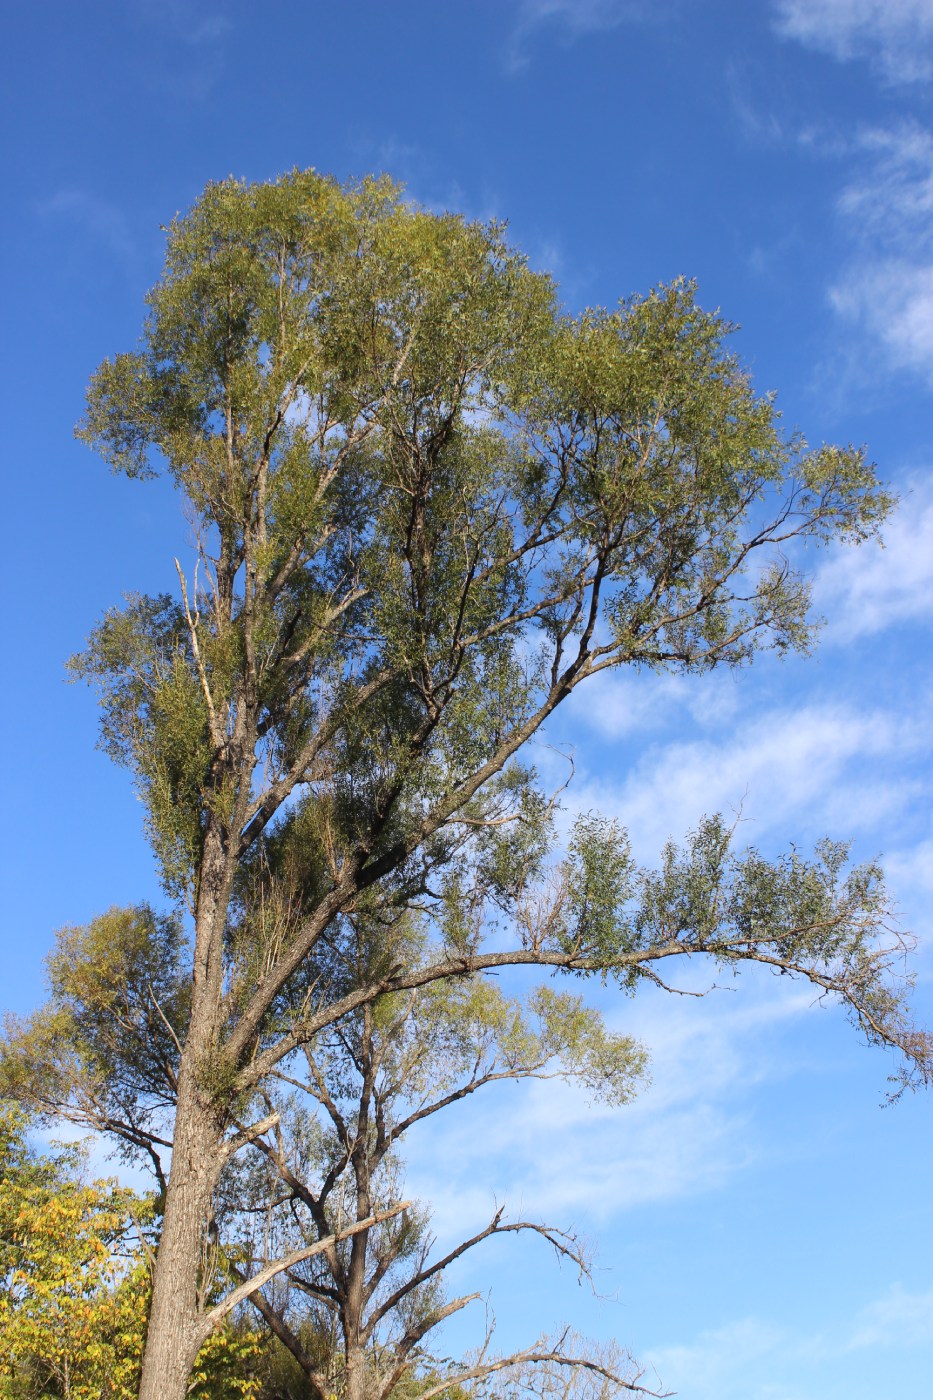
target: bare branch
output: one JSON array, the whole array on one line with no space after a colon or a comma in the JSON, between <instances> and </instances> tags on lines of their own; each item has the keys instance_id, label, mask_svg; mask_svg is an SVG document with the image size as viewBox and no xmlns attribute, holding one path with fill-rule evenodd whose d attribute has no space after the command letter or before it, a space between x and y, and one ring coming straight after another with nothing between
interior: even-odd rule
<instances>
[{"instance_id":1,"label":"bare branch","mask_svg":"<svg viewBox=\"0 0 933 1400\"><path fill-rule=\"evenodd\" d=\"M521 1385L527 1395L544 1394L540 1387L546 1381L544 1376L537 1384L532 1376L520 1374L526 1368L554 1368L587 1373L607 1383L617 1391L652 1397L656 1400L666 1400L674 1393L651 1389L639 1383L644 1372L638 1372L634 1378L627 1378L585 1355L579 1356L568 1354L557 1347L539 1346L488 1361L482 1361L452 1373L444 1380L419 1393L419 1400L431 1400L468 1381L482 1380L504 1371L517 1372L517 1376L508 1378ZM518 1394L510 1388L510 1394Z\"/></svg>"},{"instance_id":2,"label":"bare branch","mask_svg":"<svg viewBox=\"0 0 933 1400\"><path fill-rule=\"evenodd\" d=\"M263 1119L238 1132L234 1137L225 1140L220 1149L220 1162L225 1162L239 1151L243 1146L253 1143L267 1131L277 1125L280 1120L279 1112L273 1112Z\"/></svg>"},{"instance_id":3,"label":"bare branch","mask_svg":"<svg viewBox=\"0 0 933 1400\"><path fill-rule=\"evenodd\" d=\"M530 1231L539 1235L552 1245L559 1256L569 1259L578 1267L581 1275L589 1278L591 1273L590 1265L574 1236L539 1223L524 1221L501 1223L504 1210L502 1206L486 1228L458 1245L429 1267L421 1269L385 1299L372 1314L366 1325L366 1334L370 1334L377 1323L394 1310L407 1295L444 1271L457 1259L481 1242L494 1235Z\"/></svg>"},{"instance_id":4,"label":"bare branch","mask_svg":"<svg viewBox=\"0 0 933 1400\"><path fill-rule=\"evenodd\" d=\"M293 1251L281 1259L272 1262L234 1289L217 1305L201 1316L199 1330L203 1337L209 1336L220 1322L241 1303L282 1272L286 1272L297 1264L331 1248L340 1241L351 1237L399 1214L412 1205L409 1200L382 1211L375 1213L363 1220L352 1223L342 1230L301 1249Z\"/></svg>"},{"instance_id":5,"label":"bare branch","mask_svg":"<svg viewBox=\"0 0 933 1400\"><path fill-rule=\"evenodd\" d=\"M201 654L197 631L199 620L199 615L196 608L193 617L189 604L186 580L179 561L176 557L174 561L179 580L185 615L188 627L189 637L202 691L208 711L212 741L216 747L220 747L224 740L224 733L218 722L208 677Z\"/></svg>"}]
</instances>

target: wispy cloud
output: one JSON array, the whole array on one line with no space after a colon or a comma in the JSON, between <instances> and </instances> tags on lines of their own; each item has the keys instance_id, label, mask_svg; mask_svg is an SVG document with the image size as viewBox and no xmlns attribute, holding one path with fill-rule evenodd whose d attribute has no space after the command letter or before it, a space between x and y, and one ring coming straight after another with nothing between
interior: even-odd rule
<instances>
[{"instance_id":1,"label":"wispy cloud","mask_svg":"<svg viewBox=\"0 0 933 1400\"><path fill-rule=\"evenodd\" d=\"M544 28L554 29L570 39L611 29L627 21L643 21L656 18L661 0L609 0L518 0L516 21L507 50L507 67L513 71L523 69L529 61L527 42L534 33Z\"/></svg>"},{"instance_id":2,"label":"wispy cloud","mask_svg":"<svg viewBox=\"0 0 933 1400\"><path fill-rule=\"evenodd\" d=\"M843 191L839 200L840 211L861 233L874 239L882 238L891 245L906 251L919 239L928 247L933 239L931 217L933 213L933 136L927 128L915 122L906 121L890 128L868 128L859 133L851 153L869 158L860 178L855 178Z\"/></svg>"},{"instance_id":3,"label":"wispy cloud","mask_svg":"<svg viewBox=\"0 0 933 1400\"><path fill-rule=\"evenodd\" d=\"M421 144L399 139L395 134L381 132L376 136L367 131L359 131L351 139L352 149L359 168L385 174L402 184L406 196L425 209L438 214L454 211L471 221L488 222L502 217L495 194L489 189L483 190L478 197L452 176L449 165L438 159L436 151L428 144Z\"/></svg>"},{"instance_id":4,"label":"wispy cloud","mask_svg":"<svg viewBox=\"0 0 933 1400\"><path fill-rule=\"evenodd\" d=\"M812 702L806 705L773 707L725 725L709 736L653 744L643 749L632 771L621 784L585 770L567 794L567 808L600 811L617 818L630 832L637 859L653 862L666 839L679 839L704 813L742 811L746 822L741 835L749 841L786 841L788 830L806 839L826 831L861 832L896 817L920 791L911 770L917 756L931 746L925 716L907 717L837 702Z\"/></svg>"},{"instance_id":5,"label":"wispy cloud","mask_svg":"<svg viewBox=\"0 0 933 1400\"><path fill-rule=\"evenodd\" d=\"M686 719L705 727L721 723L735 714L739 699L735 675L722 671L704 676L688 676L675 673L621 672L602 672L571 696L566 713L574 727L583 725L605 738L616 740L639 734L658 733L672 724L682 724Z\"/></svg>"},{"instance_id":6,"label":"wispy cloud","mask_svg":"<svg viewBox=\"0 0 933 1400\"><path fill-rule=\"evenodd\" d=\"M928 894L933 892L933 836L906 850L892 852L885 860L887 872L898 889L906 889ZM925 904L929 908L929 900ZM932 946L929 954L933 954Z\"/></svg>"},{"instance_id":7,"label":"wispy cloud","mask_svg":"<svg viewBox=\"0 0 933 1400\"><path fill-rule=\"evenodd\" d=\"M833 308L868 340L881 348L889 368L908 370L922 377L933 387L933 265L920 266L901 260L890 260L875 267L865 264L850 270L845 279L831 287L830 300Z\"/></svg>"},{"instance_id":8,"label":"wispy cloud","mask_svg":"<svg viewBox=\"0 0 933 1400\"><path fill-rule=\"evenodd\" d=\"M198 0L133 0L133 8L140 19L170 35L173 39L190 46L210 45L220 40L232 27L228 17L216 11L209 10Z\"/></svg>"},{"instance_id":9,"label":"wispy cloud","mask_svg":"<svg viewBox=\"0 0 933 1400\"><path fill-rule=\"evenodd\" d=\"M872 344L891 368L912 371L933 385L933 135L915 122L905 122L889 129L870 129L861 133L851 149L858 169L839 196L838 209L844 231L857 250L829 290L830 302L839 315L860 333L860 344ZM877 352L870 358L877 365Z\"/></svg>"},{"instance_id":10,"label":"wispy cloud","mask_svg":"<svg viewBox=\"0 0 933 1400\"><path fill-rule=\"evenodd\" d=\"M842 1350L851 1351L872 1347L909 1347L933 1344L933 1289L923 1293L912 1293L899 1286L894 1286L882 1297L872 1302L860 1311L850 1334L843 1342Z\"/></svg>"},{"instance_id":11,"label":"wispy cloud","mask_svg":"<svg viewBox=\"0 0 933 1400\"><path fill-rule=\"evenodd\" d=\"M428 1135L407 1144L411 1190L432 1202L433 1225L442 1239L470 1229L489 1215L493 1200L563 1225L607 1222L646 1204L692 1196L717 1187L751 1165L764 1149L750 1119L744 1092L764 1079L784 1076L800 1067L799 1058L772 1052L770 1037L808 1013L813 995L793 985L776 996L773 978L759 984L750 976L741 996L717 991L703 1002L668 997L642 998L616 1015L616 1028L643 1040L651 1050L651 1080L631 1105L619 1109L590 1104L578 1088L554 1080L506 1089L475 1102ZM695 987L706 989L713 978L707 968ZM509 1094L509 1112L502 1113L504 1092Z\"/></svg>"},{"instance_id":12,"label":"wispy cloud","mask_svg":"<svg viewBox=\"0 0 933 1400\"><path fill-rule=\"evenodd\" d=\"M933 7L928 0L776 0L776 27L781 34L842 61L863 58L870 60L889 83L909 83L929 79L933 74Z\"/></svg>"},{"instance_id":13,"label":"wispy cloud","mask_svg":"<svg viewBox=\"0 0 933 1400\"><path fill-rule=\"evenodd\" d=\"M145 61L138 70L138 82L143 89L169 95L173 101L200 103L213 92L225 66L229 36L235 26L229 12L235 8L223 0L215 7L202 0L128 0L128 10L145 40Z\"/></svg>"},{"instance_id":14,"label":"wispy cloud","mask_svg":"<svg viewBox=\"0 0 933 1400\"><path fill-rule=\"evenodd\" d=\"M645 1359L661 1377L666 1388L685 1389L696 1400L727 1400L739 1393L734 1387L739 1380L747 1387L750 1370L760 1373L762 1361L778 1353L788 1340L785 1330L756 1318L747 1318L732 1322L720 1328L704 1332L692 1343L654 1349ZM769 1385L768 1389L741 1390L743 1400L791 1400L802 1400L799 1394Z\"/></svg>"},{"instance_id":15,"label":"wispy cloud","mask_svg":"<svg viewBox=\"0 0 933 1400\"><path fill-rule=\"evenodd\" d=\"M902 503L884 531L885 549L872 542L857 550L840 550L817 574L815 590L817 607L831 618L825 640L847 643L858 637L875 634L890 626L933 620L933 482L918 477L909 484Z\"/></svg>"},{"instance_id":16,"label":"wispy cloud","mask_svg":"<svg viewBox=\"0 0 933 1400\"><path fill-rule=\"evenodd\" d=\"M753 83L752 78L745 66L734 61L726 66L726 90L729 96L736 121L737 130L748 144L757 147L780 146L787 140L787 114L779 109L775 94L771 92L763 93L760 84Z\"/></svg>"},{"instance_id":17,"label":"wispy cloud","mask_svg":"<svg viewBox=\"0 0 933 1400\"><path fill-rule=\"evenodd\" d=\"M913 1293L895 1284L878 1298L868 1303L849 1322L843 1321L834 1333L792 1331L771 1321L755 1317L734 1320L717 1329L702 1332L692 1343L658 1348L645 1358L659 1372L666 1386L688 1393L696 1400L809 1400L814 1392L797 1388L801 1372L812 1378L837 1367L841 1358L868 1349L907 1351L928 1346L933 1342L933 1290ZM830 1379L828 1392L821 1388L820 1394L842 1395ZM750 1374L767 1378L761 1381L749 1383Z\"/></svg>"},{"instance_id":18,"label":"wispy cloud","mask_svg":"<svg viewBox=\"0 0 933 1400\"><path fill-rule=\"evenodd\" d=\"M643 0L520 0L518 7L518 23L525 33L544 24L551 23L560 24L573 33L586 33L615 27L625 19L644 17L647 7Z\"/></svg>"},{"instance_id":19,"label":"wispy cloud","mask_svg":"<svg viewBox=\"0 0 933 1400\"><path fill-rule=\"evenodd\" d=\"M135 248L125 213L117 206L84 190L76 188L62 188L39 206L39 213L45 216L66 219L79 227L106 250L124 260L132 256Z\"/></svg>"},{"instance_id":20,"label":"wispy cloud","mask_svg":"<svg viewBox=\"0 0 933 1400\"><path fill-rule=\"evenodd\" d=\"M816 158L839 163L848 172L836 198L837 227L842 246L839 270L826 290L829 304L846 327L846 342L821 376L820 394L836 391L841 378L847 389L870 390L878 383L880 370L907 371L933 385L933 138L928 125L906 115L885 125L843 130L812 122L795 130L794 117L774 116L759 93L750 93L735 72L729 84L738 124L746 138L758 145L792 143ZM933 0L923 0L931 37L931 78L933 74ZM794 227L783 233L784 247L793 246L799 235ZM822 14L825 0L814 0L813 14ZM753 267L764 260L756 249L749 258ZM810 13L808 0L800 11Z\"/></svg>"}]
</instances>

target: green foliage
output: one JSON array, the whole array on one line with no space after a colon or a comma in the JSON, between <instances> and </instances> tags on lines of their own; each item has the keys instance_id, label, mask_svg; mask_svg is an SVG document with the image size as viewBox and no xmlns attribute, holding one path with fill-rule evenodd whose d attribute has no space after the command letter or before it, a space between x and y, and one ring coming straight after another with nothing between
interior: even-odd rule
<instances>
[{"instance_id":1,"label":"green foliage","mask_svg":"<svg viewBox=\"0 0 933 1400\"><path fill-rule=\"evenodd\" d=\"M759 397L726 342L731 326L701 308L686 281L574 319L558 311L554 286L505 243L502 228L419 212L385 179L343 186L310 170L265 185L211 184L193 210L171 224L164 278L151 293L143 348L103 365L91 384L81 435L118 469L138 476L167 467L199 524L202 575L189 601L135 598L103 621L74 670L102 687L104 747L134 770L169 890L194 899L205 829L240 825L257 763L291 786L309 748L326 757L336 853L364 837L377 813L382 851L410 840L414 811L465 782L541 705L570 639L586 637L588 606L601 608L611 637L565 676L574 685L597 661L702 666L747 660L758 646L806 647L806 587L771 546L794 536L818 540L872 533L890 504L862 453L784 439L772 399Z\"/></svg>"},{"instance_id":2,"label":"green foliage","mask_svg":"<svg viewBox=\"0 0 933 1400\"><path fill-rule=\"evenodd\" d=\"M566 931L562 936L563 947L569 952L583 953L601 965L610 965L627 949L629 938L622 912L626 907L633 891L635 868L627 835L616 824L591 814L577 819L574 825L563 874L567 894Z\"/></svg>"},{"instance_id":3,"label":"green foliage","mask_svg":"<svg viewBox=\"0 0 933 1400\"><path fill-rule=\"evenodd\" d=\"M150 1294L150 1256L156 1223L152 1202L111 1181L86 1182L81 1146L62 1147L53 1155L41 1155L29 1149L24 1135L29 1122L21 1110L0 1102L0 1400L134 1400L138 1392ZM212 1335L199 1355L189 1392L194 1400L233 1400L258 1394L257 1361L263 1350L258 1333L229 1323Z\"/></svg>"},{"instance_id":4,"label":"green foliage","mask_svg":"<svg viewBox=\"0 0 933 1400\"><path fill-rule=\"evenodd\" d=\"M82 1160L79 1148L62 1149L56 1158L33 1154L24 1143L25 1115L5 1104L0 1111L0 1395L9 1400L65 1396L80 1400L130 1396L141 1353L140 1287L148 1288L148 1278L127 1255L128 1239L150 1220L150 1207L113 1182L84 1183L80 1174Z\"/></svg>"},{"instance_id":5,"label":"green foliage","mask_svg":"<svg viewBox=\"0 0 933 1400\"><path fill-rule=\"evenodd\" d=\"M541 986L529 998L530 1008L539 1021L538 1039L542 1050L552 1056L565 1076L577 1078L596 1099L617 1105L630 1101L646 1074L648 1059L646 1050L629 1036L608 1032L598 1011L585 1004L582 998L558 993L548 986Z\"/></svg>"},{"instance_id":6,"label":"green foliage","mask_svg":"<svg viewBox=\"0 0 933 1400\"><path fill-rule=\"evenodd\" d=\"M60 930L47 960L48 1002L28 1018L6 1017L0 1045L0 1094L23 1104L43 1121L52 1122L63 1112L85 1126L117 1134L125 1157L146 1153L158 1168L158 1158L145 1135L152 1130L157 1136L174 1104L179 1039L185 1034L190 988L184 939L177 918L158 916L145 905L127 909L112 909L84 926Z\"/></svg>"},{"instance_id":7,"label":"green foliage","mask_svg":"<svg viewBox=\"0 0 933 1400\"><path fill-rule=\"evenodd\" d=\"M213 800L210 782L210 737L207 712L194 670L183 613L169 597L133 599L123 611L112 609L91 636L86 653L72 659L69 667L76 678L91 680L105 678L109 688L102 718L100 746L114 759L133 768L141 795L146 802L149 834L162 864L166 885L171 892L183 892L200 852L203 808Z\"/></svg>"},{"instance_id":8,"label":"green foliage","mask_svg":"<svg viewBox=\"0 0 933 1400\"><path fill-rule=\"evenodd\" d=\"M538 786L538 776L534 769L512 762L497 780L490 782L477 809L485 824L480 829L477 874L488 898L505 912L513 908L516 896L541 874L553 843L553 804L546 801Z\"/></svg>"}]
</instances>

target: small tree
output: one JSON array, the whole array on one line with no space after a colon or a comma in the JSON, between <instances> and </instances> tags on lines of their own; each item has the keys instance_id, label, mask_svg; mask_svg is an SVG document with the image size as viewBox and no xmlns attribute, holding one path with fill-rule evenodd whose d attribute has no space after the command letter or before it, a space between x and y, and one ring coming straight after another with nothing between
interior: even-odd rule
<instances>
[{"instance_id":1,"label":"small tree","mask_svg":"<svg viewBox=\"0 0 933 1400\"><path fill-rule=\"evenodd\" d=\"M400 1199L398 1151L409 1129L493 1083L559 1074L581 1080L593 1093L617 1104L626 1101L643 1066L644 1052L627 1037L611 1035L579 996L540 987L527 1000L505 996L494 983L462 978L384 996L359 1008L303 1045L300 1054L270 1077L261 1093L269 1131L252 1139L264 1170L248 1159L222 1181L217 1214L221 1237L239 1243L234 1252L256 1269L308 1242L339 1235L347 1222L361 1223ZM273 1287L252 1298L261 1315L298 1362L319 1400L345 1390L379 1400L401 1394L426 1373L455 1387L464 1368L475 1381L505 1369L506 1359L485 1357L464 1367L441 1363L429 1348L436 1326L480 1295L447 1298L443 1273L452 1262L492 1236L533 1231L588 1275L588 1261L574 1237L535 1222L507 1220L501 1208L483 1230L434 1258L426 1213L414 1209L367 1229L285 1272ZM353 915L323 940L313 961L314 975L339 984L345 996L366 982L374 958L388 958L410 972L433 963L441 950L430 948L408 916L387 927ZM554 1348L538 1347L520 1356L526 1370L554 1357ZM561 1362L569 1370L574 1355L564 1351Z\"/></svg>"},{"instance_id":2,"label":"small tree","mask_svg":"<svg viewBox=\"0 0 933 1400\"><path fill-rule=\"evenodd\" d=\"M30 1150L25 1135L28 1121L20 1109L0 1102L0 1398L7 1400L131 1400L138 1394L150 1294L151 1237L154 1225L152 1202L111 1181L87 1181L82 1145L61 1146L53 1156ZM256 1394L258 1385L250 1366L260 1351L258 1337L228 1327L214 1333L199 1355L189 1391L192 1400L231 1400Z\"/></svg>"},{"instance_id":3,"label":"small tree","mask_svg":"<svg viewBox=\"0 0 933 1400\"><path fill-rule=\"evenodd\" d=\"M122 1335L124 1297L137 1285L131 1262L136 1210L145 1205L113 1182L86 1182L81 1179L82 1156L78 1147L62 1148L56 1157L36 1155L25 1144L25 1116L8 1104L0 1105L0 1394L7 1398L49 1395L90 1398L103 1361L114 1376L114 1394L131 1394L119 1388L124 1372L138 1368L142 1353L142 1329L134 1322L131 1338Z\"/></svg>"},{"instance_id":4,"label":"small tree","mask_svg":"<svg viewBox=\"0 0 933 1400\"><path fill-rule=\"evenodd\" d=\"M580 683L611 666L698 671L748 662L759 648L808 646L807 587L785 558L802 541L859 540L874 531L890 505L863 453L782 436L772 399L758 398L725 341L730 327L700 308L685 282L574 319L558 309L552 284L506 245L501 229L413 209L386 180L343 186L307 171L265 185L215 184L170 228L165 275L152 293L141 349L104 363L92 381L82 433L118 469L140 478L165 467L195 523L198 559L193 579L179 569L179 597L135 598L102 622L74 670L101 686L104 747L134 772L167 889L189 909L194 933L190 979L172 1067L173 1145L140 1400L182 1400L197 1348L237 1301L298 1261L273 1261L214 1306L199 1285L223 1167L272 1125L259 1111L264 1086L297 1052L385 998L512 964L612 977L629 991L678 956L764 962L805 978L844 1003L871 1039L903 1050L907 1073L929 1074L930 1042L909 1026L895 969L903 943L886 928L877 870L846 871L838 848L775 864L732 853L723 827L711 822L653 875L636 873L617 834L583 828L569 859L573 878L512 891L486 866L491 831L517 831L539 799L532 769L515 767L519 752ZM348 989L318 966L331 939L357 915L390 927L406 909L438 929L434 960L398 963L376 946L359 982ZM122 1143L148 1151L166 1069L153 1065L160 1086L110 1123ZM275 878L274 849L288 850L289 879ZM173 1021L154 990L150 1026Z\"/></svg>"}]
</instances>

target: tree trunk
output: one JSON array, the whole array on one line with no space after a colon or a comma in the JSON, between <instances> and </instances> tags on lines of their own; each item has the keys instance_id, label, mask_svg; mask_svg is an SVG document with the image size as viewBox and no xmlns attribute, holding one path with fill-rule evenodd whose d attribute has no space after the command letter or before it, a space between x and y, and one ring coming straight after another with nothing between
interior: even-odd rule
<instances>
[{"instance_id":1,"label":"tree trunk","mask_svg":"<svg viewBox=\"0 0 933 1400\"><path fill-rule=\"evenodd\" d=\"M174 1139L162 1230L155 1263L152 1297L139 1400L185 1400L191 1368L205 1336L199 1312L198 1294L202 1281L204 1232L212 1216L212 1201L220 1166L219 1149L223 1134L222 1115L200 1085L204 1065L210 1064L219 1036L218 1016L222 997L222 968L223 934L232 873L220 832L214 827L206 834L199 875L190 1021L179 1067Z\"/></svg>"},{"instance_id":2,"label":"tree trunk","mask_svg":"<svg viewBox=\"0 0 933 1400\"><path fill-rule=\"evenodd\" d=\"M367 1229L354 1236L351 1242L346 1295L343 1308L343 1320L346 1366L346 1400L372 1400L367 1394L367 1360L366 1349L361 1341L365 1270L369 1233ZM358 1219L365 1219L369 1212L368 1208L361 1216L360 1211L364 1193L360 1192L358 1196Z\"/></svg>"},{"instance_id":3,"label":"tree trunk","mask_svg":"<svg viewBox=\"0 0 933 1400\"><path fill-rule=\"evenodd\" d=\"M346 1350L346 1400L372 1400L367 1394L366 1358L364 1349L357 1344L349 1344Z\"/></svg>"},{"instance_id":4,"label":"tree trunk","mask_svg":"<svg viewBox=\"0 0 933 1400\"><path fill-rule=\"evenodd\" d=\"M208 1221L215 1182L219 1134L214 1115L200 1098L190 1068L183 1062L180 1079L176 1131L162 1232L157 1253L139 1400L185 1400L191 1369L204 1338L200 1327L197 1296L205 1226Z\"/></svg>"}]
</instances>

